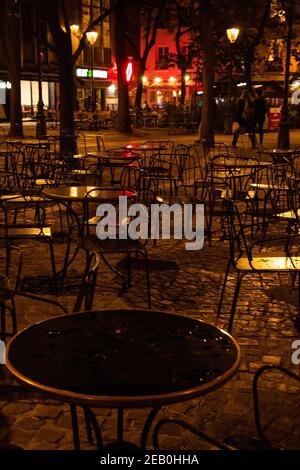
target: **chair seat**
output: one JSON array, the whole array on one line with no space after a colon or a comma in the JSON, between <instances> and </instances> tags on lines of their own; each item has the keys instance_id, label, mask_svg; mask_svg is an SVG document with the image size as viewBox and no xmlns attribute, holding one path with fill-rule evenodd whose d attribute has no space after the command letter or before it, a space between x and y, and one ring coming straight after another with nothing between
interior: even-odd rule
<instances>
[{"instance_id":1,"label":"chair seat","mask_svg":"<svg viewBox=\"0 0 300 470\"><path fill-rule=\"evenodd\" d=\"M214 197L221 198L229 197L231 199L237 201L241 200L242 201L248 201L246 200L256 201L256 195L254 191L248 190L238 190L234 189L234 190L227 188L215 188L214 187L213 192Z\"/></svg>"},{"instance_id":2,"label":"chair seat","mask_svg":"<svg viewBox=\"0 0 300 470\"><path fill-rule=\"evenodd\" d=\"M24 204L41 202L45 202L45 198L37 195L28 195L24 196L20 194L4 194L6 195L2 195L0 199L1 201L5 201L7 203L18 203L18 204L22 203Z\"/></svg>"},{"instance_id":3,"label":"chair seat","mask_svg":"<svg viewBox=\"0 0 300 470\"><path fill-rule=\"evenodd\" d=\"M23 226L18 225L9 227L8 226L7 233L3 226L0 229L0 238L4 239L7 235L9 239L10 238L37 238L35 237L51 238L52 234L51 233L51 228L47 226L43 227L23 225Z\"/></svg>"},{"instance_id":4,"label":"chair seat","mask_svg":"<svg viewBox=\"0 0 300 470\"><path fill-rule=\"evenodd\" d=\"M194 202L195 203L200 203L198 198L192 196L189 198L188 196L182 195L175 195L159 196L160 195L156 196L156 200L159 204L163 204L163 203L171 205L174 204L181 204L181 205Z\"/></svg>"},{"instance_id":5,"label":"chair seat","mask_svg":"<svg viewBox=\"0 0 300 470\"><path fill-rule=\"evenodd\" d=\"M300 270L300 257L296 256L286 257L287 256L254 257L250 263L246 255L244 255L237 260L235 264L237 269L241 271L277 271L275 272L284 271L295 271Z\"/></svg>"},{"instance_id":6,"label":"chair seat","mask_svg":"<svg viewBox=\"0 0 300 470\"><path fill-rule=\"evenodd\" d=\"M88 221L89 226L95 226L100 222L101 218L100 216L93 216L95 217L91 217ZM124 224L128 225L130 222L130 217L127 217L122 220L122 224ZM117 216L116 224L112 224L113 226L118 227L120 226L119 221Z\"/></svg>"},{"instance_id":7,"label":"chair seat","mask_svg":"<svg viewBox=\"0 0 300 470\"><path fill-rule=\"evenodd\" d=\"M53 179L43 178L39 178L35 180L35 185L40 186L51 185L55 185L58 183Z\"/></svg>"},{"instance_id":8,"label":"chair seat","mask_svg":"<svg viewBox=\"0 0 300 470\"><path fill-rule=\"evenodd\" d=\"M124 239L109 239L101 240L95 235L88 235L83 242L82 247L90 251L101 253L126 253L138 251L144 251L144 244L140 240Z\"/></svg>"},{"instance_id":9,"label":"chair seat","mask_svg":"<svg viewBox=\"0 0 300 470\"><path fill-rule=\"evenodd\" d=\"M283 212L276 213L275 215L279 218L288 220L298 222L300 215L300 210L298 209L297 208L297 212L294 210L290 210Z\"/></svg>"}]
</instances>

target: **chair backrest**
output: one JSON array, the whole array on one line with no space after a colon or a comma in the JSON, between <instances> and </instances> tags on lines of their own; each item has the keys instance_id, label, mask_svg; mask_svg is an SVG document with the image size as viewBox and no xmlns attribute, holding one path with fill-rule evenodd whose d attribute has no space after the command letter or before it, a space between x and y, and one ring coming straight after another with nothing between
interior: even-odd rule
<instances>
[{"instance_id":1,"label":"chair backrest","mask_svg":"<svg viewBox=\"0 0 300 470\"><path fill-rule=\"evenodd\" d=\"M150 165L150 161L154 156L161 157L167 154L173 154L175 145L173 141L169 140L148 140L150 141L145 141L142 145L145 147L144 154L141 164L142 167L149 167Z\"/></svg>"},{"instance_id":2,"label":"chair backrest","mask_svg":"<svg viewBox=\"0 0 300 470\"><path fill-rule=\"evenodd\" d=\"M255 197L260 201L261 207L265 212L265 216L269 215L270 210L278 212L289 210L290 206L290 197L288 189L287 169L287 165L270 165L260 168L258 168L252 177L252 188L255 192Z\"/></svg>"},{"instance_id":3,"label":"chair backrest","mask_svg":"<svg viewBox=\"0 0 300 470\"><path fill-rule=\"evenodd\" d=\"M120 179L120 184L123 189L128 189L136 191L136 202L142 203L148 207L155 202L155 194L154 189L151 185L151 179L147 177L144 171L132 164L125 167L122 171Z\"/></svg>"},{"instance_id":4,"label":"chair backrest","mask_svg":"<svg viewBox=\"0 0 300 470\"><path fill-rule=\"evenodd\" d=\"M95 289L100 262L100 256L96 253L90 253L83 280L79 291L73 308L73 312L77 312L81 311L82 307L87 311L92 309L95 292Z\"/></svg>"},{"instance_id":5,"label":"chair backrest","mask_svg":"<svg viewBox=\"0 0 300 470\"><path fill-rule=\"evenodd\" d=\"M250 235L246 232L252 227L246 225L246 220L245 211L244 211L247 206L247 200L245 197L244 202L240 201L237 202L225 196L224 200L226 217L226 225L224 224L224 229L226 234L229 239L230 247L230 256L232 264L235 265L236 262L242 255L246 255L251 264L251 257L250 244L248 239Z\"/></svg>"},{"instance_id":6,"label":"chair backrest","mask_svg":"<svg viewBox=\"0 0 300 470\"><path fill-rule=\"evenodd\" d=\"M106 151L106 149L103 137L99 135L97 135L96 138L97 150L98 152L102 151Z\"/></svg>"},{"instance_id":7,"label":"chair backrest","mask_svg":"<svg viewBox=\"0 0 300 470\"><path fill-rule=\"evenodd\" d=\"M194 188L196 181L203 180L205 177L205 169L199 153L199 149L194 145L187 145L179 144L175 149L175 153L178 160L179 170L178 174L181 180L180 184L184 187L185 191L189 190Z\"/></svg>"},{"instance_id":8,"label":"chair backrest","mask_svg":"<svg viewBox=\"0 0 300 470\"><path fill-rule=\"evenodd\" d=\"M48 163L50 159L50 142L41 142L38 144L25 144L23 148L24 156L24 166L26 169L26 176L36 177L38 176L42 176L44 171L44 165Z\"/></svg>"},{"instance_id":9,"label":"chair backrest","mask_svg":"<svg viewBox=\"0 0 300 470\"><path fill-rule=\"evenodd\" d=\"M265 365L259 368L256 372L253 381L253 399L255 423L257 433L262 445L261 449L282 449L299 450L299 438L292 437L293 425L296 426L299 421L300 415L299 401L300 383L300 376L287 368L280 366ZM262 376L268 375L268 380L262 381ZM288 423L289 428L285 427Z\"/></svg>"},{"instance_id":10,"label":"chair backrest","mask_svg":"<svg viewBox=\"0 0 300 470\"><path fill-rule=\"evenodd\" d=\"M86 138L84 132L79 132L76 132L76 141L77 153L82 153L87 154L87 149Z\"/></svg>"}]
</instances>

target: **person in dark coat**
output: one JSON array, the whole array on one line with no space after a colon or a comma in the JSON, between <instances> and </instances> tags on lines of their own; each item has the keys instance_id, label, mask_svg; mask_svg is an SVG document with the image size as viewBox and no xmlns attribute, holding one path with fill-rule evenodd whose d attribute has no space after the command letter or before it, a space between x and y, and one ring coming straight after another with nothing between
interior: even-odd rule
<instances>
[{"instance_id":1,"label":"person in dark coat","mask_svg":"<svg viewBox=\"0 0 300 470\"><path fill-rule=\"evenodd\" d=\"M266 102L264 97L262 88L258 88L256 92L256 98L254 102L254 106L255 124L257 125L259 137L260 146L262 146L263 142L264 132L263 128L267 109Z\"/></svg>"},{"instance_id":2,"label":"person in dark coat","mask_svg":"<svg viewBox=\"0 0 300 470\"><path fill-rule=\"evenodd\" d=\"M253 100L248 90L244 90L242 93L238 102L236 113L234 118L234 122L238 123L238 128L234 131L233 135L232 146L235 148L241 131L248 132L252 147L255 148L255 128L254 105Z\"/></svg>"}]
</instances>

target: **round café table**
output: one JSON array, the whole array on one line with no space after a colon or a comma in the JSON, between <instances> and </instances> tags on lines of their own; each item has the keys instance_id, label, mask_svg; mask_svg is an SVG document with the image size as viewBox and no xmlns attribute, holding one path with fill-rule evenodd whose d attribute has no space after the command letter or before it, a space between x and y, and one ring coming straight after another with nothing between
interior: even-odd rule
<instances>
[{"instance_id":1,"label":"round caf\u00e9 table","mask_svg":"<svg viewBox=\"0 0 300 470\"><path fill-rule=\"evenodd\" d=\"M112 186L116 183L120 183L120 180L115 178L115 169L122 169L127 167L138 161L142 158L142 153L134 152L130 150L117 150L94 152L88 152L88 157L95 158L99 161L99 169L108 168L110 173L110 182Z\"/></svg>"},{"instance_id":2,"label":"round caf\u00e9 table","mask_svg":"<svg viewBox=\"0 0 300 470\"><path fill-rule=\"evenodd\" d=\"M147 418L142 435L142 447L146 445L147 435L153 420L162 405L181 402L204 395L220 387L232 378L237 371L240 363L240 348L234 338L226 332L210 324L181 315L151 310L106 310L86 312L57 317L31 325L14 336L6 348L6 366L11 374L20 382L30 388L71 404L75 448L80 448L77 423L76 405L84 406L95 425L90 407L112 407L118 409L118 424L117 441L123 443L123 408L154 407ZM96 433L99 448L103 444L99 428Z\"/></svg>"},{"instance_id":3,"label":"round caf\u00e9 table","mask_svg":"<svg viewBox=\"0 0 300 470\"><path fill-rule=\"evenodd\" d=\"M135 150L150 151L161 150L165 150L167 149L167 145L166 144L154 143L141 144L131 143L133 144L128 144L122 147L125 150Z\"/></svg>"},{"instance_id":4,"label":"round caf\u00e9 table","mask_svg":"<svg viewBox=\"0 0 300 470\"><path fill-rule=\"evenodd\" d=\"M88 207L89 203L97 202L98 203L119 203L119 196L125 196L129 199L134 199L136 196L136 192L131 190L123 189L99 187L83 185L81 186L70 186L48 187L44 188L41 192L47 199L55 201L64 206L70 211L73 203L78 203L82 205L82 214L88 211ZM70 239L69 239L63 263L63 268L57 272L61 279L61 285L63 285L67 272L68 267L70 266L77 256L79 249L79 244L76 248L70 260L69 259ZM80 226L79 216L72 210L72 214L77 222L77 227ZM99 221L97 216L90 220L91 224L95 224ZM60 213L60 221L61 227L63 226L61 211ZM63 227L61 232L63 234Z\"/></svg>"},{"instance_id":5,"label":"round caf\u00e9 table","mask_svg":"<svg viewBox=\"0 0 300 470\"><path fill-rule=\"evenodd\" d=\"M259 150L259 153L263 155L270 155L274 164L278 164L292 162L295 151L294 149L262 149L264 150Z\"/></svg>"},{"instance_id":6,"label":"round caf\u00e9 table","mask_svg":"<svg viewBox=\"0 0 300 470\"><path fill-rule=\"evenodd\" d=\"M136 192L131 190L110 188L91 186L82 185L80 186L65 186L46 188L42 190L43 195L48 198L51 199L68 202L84 202L87 198L93 201L100 201L104 203L118 201L119 196L126 196L129 198L133 198L136 196Z\"/></svg>"},{"instance_id":7,"label":"round caf\u00e9 table","mask_svg":"<svg viewBox=\"0 0 300 470\"><path fill-rule=\"evenodd\" d=\"M89 152L86 154L90 157L95 158L99 160L110 161L117 161L117 160L123 163L128 163L132 162L141 158L141 154L139 153L133 152L129 150L124 150L124 149L120 151L101 151Z\"/></svg>"}]
</instances>

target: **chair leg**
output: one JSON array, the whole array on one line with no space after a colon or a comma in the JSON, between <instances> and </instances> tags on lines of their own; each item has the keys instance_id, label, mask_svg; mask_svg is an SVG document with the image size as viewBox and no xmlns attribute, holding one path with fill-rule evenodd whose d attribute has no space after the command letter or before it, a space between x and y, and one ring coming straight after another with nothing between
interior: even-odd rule
<instances>
[{"instance_id":1,"label":"chair leg","mask_svg":"<svg viewBox=\"0 0 300 470\"><path fill-rule=\"evenodd\" d=\"M90 445L93 445L93 437L91 423L89 417L88 409L85 407L83 407L83 409L85 417L85 423L86 427L87 439Z\"/></svg>"},{"instance_id":2,"label":"chair leg","mask_svg":"<svg viewBox=\"0 0 300 470\"><path fill-rule=\"evenodd\" d=\"M86 260L86 266L84 271L82 283L73 308L73 312L78 312L80 311L83 300L87 293L86 292L86 278L89 268L89 258L87 253Z\"/></svg>"},{"instance_id":3,"label":"chair leg","mask_svg":"<svg viewBox=\"0 0 300 470\"><path fill-rule=\"evenodd\" d=\"M144 251L145 267L146 274L147 292L148 308L150 309L152 308L151 299L151 292L150 279L150 275L148 259L148 255L146 251Z\"/></svg>"},{"instance_id":4,"label":"chair leg","mask_svg":"<svg viewBox=\"0 0 300 470\"><path fill-rule=\"evenodd\" d=\"M1 302L0 306L0 310L1 330L1 334L0 336L2 341L5 342L6 340L6 325L5 302Z\"/></svg>"},{"instance_id":5,"label":"chair leg","mask_svg":"<svg viewBox=\"0 0 300 470\"><path fill-rule=\"evenodd\" d=\"M71 242L71 238L69 236L67 243L67 245L65 254L64 258L63 267L61 273L61 278L60 282L62 288L63 287L65 278L66 278L68 264L70 251Z\"/></svg>"},{"instance_id":6,"label":"chair leg","mask_svg":"<svg viewBox=\"0 0 300 470\"><path fill-rule=\"evenodd\" d=\"M298 271L298 314L300 314L300 271Z\"/></svg>"},{"instance_id":7,"label":"chair leg","mask_svg":"<svg viewBox=\"0 0 300 470\"><path fill-rule=\"evenodd\" d=\"M230 316L227 329L229 333L232 333L233 324L234 318L237 302L242 280L242 275L241 275L238 273L233 300L231 309Z\"/></svg>"},{"instance_id":8,"label":"chair leg","mask_svg":"<svg viewBox=\"0 0 300 470\"><path fill-rule=\"evenodd\" d=\"M218 306L217 315L217 317L219 317L221 313L222 306L227 282L227 280L229 273L231 265L231 260L229 260L229 261L226 268L225 275L222 288L221 294Z\"/></svg>"},{"instance_id":9,"label":"chair leg","mask_svg":"<svg viewBox=\"0 0 300 470\"><path fill-rule=\"evenodd\" d=\"M53 279L53 283L55 291L56 295L57 293L57 283L56 270L55 261L53 243L51 238L49 241L49 244L50 256L52 271Z\"/></svg>"},{"instance_id":10,"label":"chair leg","mask_svg":"<svg viewBox=\"0 0 300 470\"><path fill-rule=\"evenodd\" d=\"M132 283L132 267L131 258L131 254L129 251L127 254L127 286L130 287Z\"/></svg>"},{"instance_id":11,"label":"chair leg","mask_svg":"<svg viewBox=\"0 0 300 470\"><path fill-rule=\"evenodd\" d=\"M12 306L11 307L11 312L12 324L12 328L13 334L16 334L17 332L17 322L16 311L14 299L12 297L11 302Z\"/></svg>"},{"instance_id":12,"label":"chair leg","mask_svg":"<svg viewBox=\"0 0 300 470\"><path fill-rule=\"evenodd\" d=\"M77 411L76 406L71 404L70 405L71 416L72 424L72 428L73 434L74 446L75 450L80 450L80 441L78 424Z\"/></svg>"}]
</instances>

